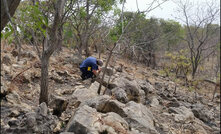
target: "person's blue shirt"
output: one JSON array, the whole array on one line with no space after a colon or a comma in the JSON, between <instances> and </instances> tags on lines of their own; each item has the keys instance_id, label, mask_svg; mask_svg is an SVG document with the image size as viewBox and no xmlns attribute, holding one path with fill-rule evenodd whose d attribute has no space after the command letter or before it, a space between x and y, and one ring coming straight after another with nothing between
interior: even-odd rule
<instances>
[{"instance_id":1,"label":"person's blue shirt","mask_svg":"<svg viewBox=\"0 0 221 134\"><path fill-rule=\"evenodd\" d=\"M94 57L89 57L87 58L81 63L80 68L86 68L91 67L91 71L94 70L98 70L97 61L98 60Z\"/></svg>"}]
</instances>

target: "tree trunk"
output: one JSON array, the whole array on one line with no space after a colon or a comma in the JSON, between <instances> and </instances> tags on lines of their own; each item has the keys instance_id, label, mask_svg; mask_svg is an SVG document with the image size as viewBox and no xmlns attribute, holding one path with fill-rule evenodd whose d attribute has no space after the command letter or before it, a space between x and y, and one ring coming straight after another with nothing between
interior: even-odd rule
<instances>
[{"instance_id":1,"label":"tree trunk","mask_svg":"<svg viewBox=\"0 0 221 134\"><path fill-rule=\"evenodd\" d=\"M59 46L58 42L59 38L59 29L62 28L62 25L59 24L61 24L62 16L61 16L63 12L64 6L66 1L64 0L57 0L55 10L55 16L53 22L52 28L49 32L50 37L48 41L48 43L46 43L43 45L43 49L41 61L41 89L40 93L39 104L43 102L45 102L47 105L48 103L48 73L49 59L50 57L53 53L58 47ZM46 47L45 49L45 45L48 45L47 49ZM47 38L46 37L46 42L47 42Z\"/></svg>"},{"instance_id":2,"label":"tree trunk","mask_svg":"<svg viewBox=\"0 0 221 134\"><path fill-rule=\"evenodd\" d=\"M89 38L88 32L89 28L89 8L90 4L89 1L91 0L87 0L86 8L87 16L85 20L86 24L85 34L84 37L85 35L84 41L85 49L86 57L89 57L90 56L89 47L88 45L90 44L88 44Z\"/></svg>"},{"instance_id":3,"label":"tree trunk","mask_svg":"<svg viewBox=\"0 0 221 134\"><path fill-rule=\"evenodd\" d=\"M5 9L5 5L3 4L3 0L1 0L1 31L2 31L4 27L5 27L9 20L8 15L7 17L7 13ZM12 18L14 14L16 9L17 9L18 6L20 2L20 0L7 0L9 12L9 13Z\"/></svg>"},{"instance_id":4,"label":"tree trunk","mask_svg":"<svg viewBox=\"0 0 221 134\"><path fill-rule=\"evenodd\" d=\"M45 53L42 54L41 65L41 89L40 93L39 104L42 104L40 103L45 102L47 105L48 103L48 71L49 61L49 57L47 57Z\"/></svg>"},{"instance_id":5,"label":"tree trunk","mask_svg":"<svg viewBox=\"0 0 221 134\"><path fill-rule=\"evenodd\" d=\"M58 54L62 51L62 47L63 43L62 45L63 41L62 38L63 40L63 34L62 36L63 30L61 27L58 32L58 38L59 36L58 41L58 48L56 50L57 54Z\"/></svg>"},{"instance_id":6,"label":"tree trunk","mask_svg":"<svg viewBox=\"0 0 221 134\"><path fill-rule=\"evenodd\" d=\"M86 57L89 57L91 55L89 51L88 40L89 39L86 39L85 48L85 53Z\"/></svg>"},{"instance_id":7,"label":"tree trunk","mask_svg":"<svg viewBox=\"0 0 221 134\"><path fill-rule=\"evenodd\" d=\"M78 46L78 51L81 56L82 54L82 43L80 42Z\"/></svg>"},{"instance_id":8,"label":"tree trunk","mask_svg":"<svg viewBox=\"0 0 221 134\"><path fill-rule=\"evenodd\" d=\"M192 75L193 80L195 78L196 70L197 72L197 67L195 65L193 68Z\"/></svg>"}]
</instances>

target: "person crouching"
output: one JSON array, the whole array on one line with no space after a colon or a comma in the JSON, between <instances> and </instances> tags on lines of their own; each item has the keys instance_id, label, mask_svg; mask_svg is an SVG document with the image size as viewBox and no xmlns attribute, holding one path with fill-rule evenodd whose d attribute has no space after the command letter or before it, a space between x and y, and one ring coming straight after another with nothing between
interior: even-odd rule
<instances>
[{"instance_id":1,"label":"person crouching","mask_svg":"<svg viewBox=\"0 0 221 134\"><path fill-rule=\"evenodd\" d=\"M87 80L85 79L96 77L99 73L101 69L98 67L103 65L103 62L101 60L97 59L94 57L89 57L87 58L81 63L80 67L80 71L82 72L81 76L82 80Z\"/></svg>"}]
</instances>

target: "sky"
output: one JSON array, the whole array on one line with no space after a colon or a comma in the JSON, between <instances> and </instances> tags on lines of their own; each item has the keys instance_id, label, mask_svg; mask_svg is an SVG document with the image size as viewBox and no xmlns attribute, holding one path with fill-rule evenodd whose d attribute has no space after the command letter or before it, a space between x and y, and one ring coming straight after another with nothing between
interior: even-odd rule
<instances>
[{"instance_id":1,"label":"sky","mask_svg":"<svg viewBox=\"0 0 221 134\"><path fill-rule=\"evenodd\" d=\"M175 16L179 15L178 14L176 10L177 10L177 4L176 4L171 0L168 1L164 3L159 7L153 10L147 14L148 19L149 17L162 18L168 20L166 19L170 19L175 20ZM125 7L125 11L137 11L137 9L136 0L126 0ZM148 7L147 3L153 0L137 0L139 9L140 11L144 10ZM193 1L197 4L208 1L212 1L210 0L191 0L189 1ZM220 24L220 16L217 21L214 23ZM217 5L218 3L220 8L220 2L221 1L217 0ZM182 23L181 21L180 23Z\"/></svg>"}]
</instances>

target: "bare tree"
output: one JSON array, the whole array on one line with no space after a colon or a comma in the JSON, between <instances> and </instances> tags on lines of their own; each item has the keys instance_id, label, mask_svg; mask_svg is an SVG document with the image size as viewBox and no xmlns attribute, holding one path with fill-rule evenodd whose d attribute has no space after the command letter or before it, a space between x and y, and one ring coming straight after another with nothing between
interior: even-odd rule
<instances>
[{"instance_id":1,"label":"bare tree","mask_svg":"<svg viewBox=\"0 0 221 134\"><path fill-rule=\"evenodd\" d=\"M43 48L41 60L41 89L40 93L39 104L43 102L47 102L45 103L48 104L48 73L49 59L50 57L57 48L58 48L59 44L59 38L60 38L59 34L59 30L61 30L61 26L62 15L64 8L64 7L66 0L57 0L56 4L55 5L55 10L53 23L51 29L48 30L49 35L49 39L48 40L46 36L45 43L43 44Z\"/></svg>"},{"instance_id":2,"label":"bare tree","mask_svg":"<svg viewBox=\"0 0 221 134\"><path fill-rule=\"evenodd\" d=\"M189 51L190 51L190 57L192 68L192 77L194 78L197 71L199 65L202 60L203 62L203 60L214 52L214 47L216 47L216 44L210 44L209 42L212 35L216 34L216 32L220 27L213 28L213 23L215 22L219 15L220 10L219 9L218 5L213 1L209 3L205 3L205 5L202 4L197 6L195 11L194 8L193 2L189 2L188 0L184 1L179 0L177 3L178 7L178 12L182 15L176 18L179 19L183 22L184 22L186 31L186 36L182 39L187 43Z\"/></svg>"},{"instance_id":3,"label":"bare tree","mask_svg":"<svg viewBox=\"0 0 221 134\"><path fill-rule=\"evenodd\" d=\"M162 1L158 0L154 1L152 1L146 10L142 11L143 12L139 11L138 2L136 1L138 12L134 14L133 13L132 19L128 22L126 26L123 26L122 30L121 28L121 33L118 38L116 42L115 40L113 47L112 47L108 56L108 58L104 68L103 74L98 88L97 93L100 94L102 85L103 84L103 80L104 80L107 68L108 65L112 55L114 53L114 49L119 45L126 33L126 31L131 23L135 20L136 15L139 15L141 13L148 13L158 7L162 4L166 2L167 0ZM122 9L121 11L120 18L123 18L124 12L123 13L124 2L126 1L123 1ZM121 19L121 24L123 21L123 19ZM156 3L157 3L157 5L153 5ZM108 35L110 33L109 31Z\"/></svg>"}]
</instances>

